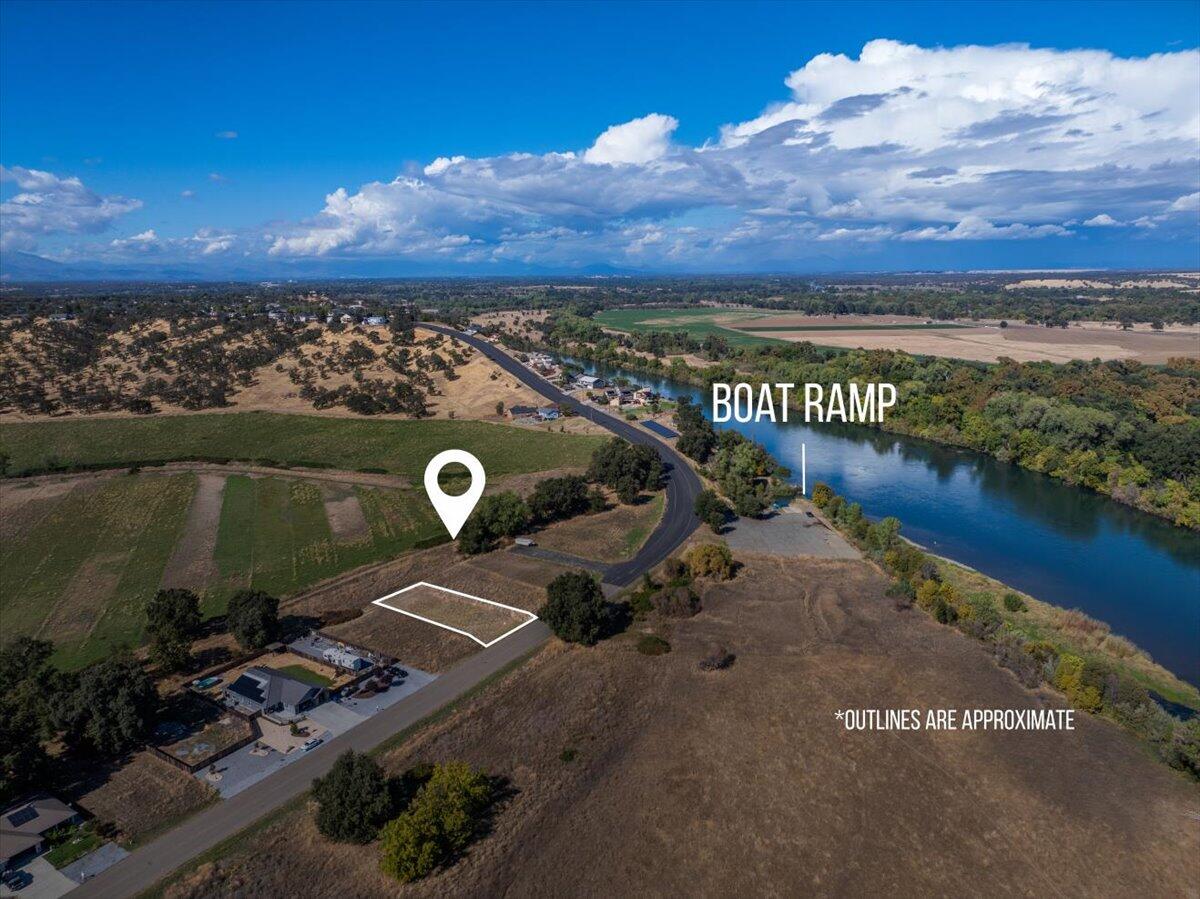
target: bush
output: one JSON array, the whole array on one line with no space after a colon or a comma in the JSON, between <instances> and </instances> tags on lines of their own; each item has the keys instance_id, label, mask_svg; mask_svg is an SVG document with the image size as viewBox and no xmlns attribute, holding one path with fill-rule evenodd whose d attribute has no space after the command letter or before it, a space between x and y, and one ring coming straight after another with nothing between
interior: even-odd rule
<instances>
[{"instance_id":1,"label":"bush","mask_svg":"<svg viewBox=\"0 0 1200 899\"><path fill-rule=\"evenodd\" d=\"M894 607L899 611L910 609L913 605L915 597L915 591L910 581L904 578L892 582L887 589L886 594L894 599Z\"/></svg>"},{"instance_id":2,"label":"bush","mask_svg":"<svg viewBox=\"0 0 1200 899\"><path fill-rule=\"evenodd\" d=\"M593 645L601 635L606 617L606 606L599 585L591 575L584 571L563 573L547 585L547 601L537 613L558 637L564 641Z\"/></svg>"},{"instance_id":3,"label":"bush","mask_svg":"<svg viewBox=\"0 0 1200 899\"><path fill-rule=\"evenodd\" d=\"M932 609L933 614L937 621L943 624L950 625L958 621L959 616L955 606L946 601L942 596L938 596L934 601Z\"/></svg>"},{"instance_id":4,"label":"bush","mask_svg":"<svg viewBox=\"0 0 1200 899\"><path fill-rule=\"evenodd\" d=\"M997 661L1001 666L1012 671L1023 685L1030 688L1038 686L1042 679L1041 666L1035 657L1026 650L1024 639L1019 634L1005 633L996 640L993 650Z\"/></svg>"},{"instance_id":5,"label":"bush","mask_svg":"<svg viewBox=\"0 0 1200 899\"><path fill-rule=\"evenodd\" d=\"M640 637L636 645L637 651L643 655L656 656L669 653L671 648L669 643L665 640L657 636L648 634Z\"/></svg>"},{"instance_id":6,"label":"bush","mask_svg":"<svg viewBox=\"0 0 1200 899\"><path fill-rule=\"evenodd\" d=\"M663 573L668 582L674 584L688 582L690 575L687 567L684 562L677 557L671 556L663 562Z\"/></svg>"},{"instance_id":7,"label":"bush","mask_svg":"<svg viewBox=\"0 0 1200 899\"><path fill-rule=\"evenodd\" d=\"M713 671L726 669L732 665L736 657L724 647L716 647L698 662L698 667L704 671Z\"/></svg>"},{"instance_id":8,"label":"bush","mask_svg":"<svg viewBox=\"0 0 1200 899\"><path fill-rule=\"evenodd\" d=\"M419 790L406 811L383 827L381 834L382 844L381 871L403 882L411 882L427 875L451 860L466 847L479 830L493 795L492 786L486 777L463 763L449 763L436 766L428 780Z\"/></svg>"},{"instance_id":9,"label":"bush","mask_svg":"<svg viewBox=\"0 0 1200 899\"><path fill-rule=\"evenodd\" d=\"M1003 597L1003 603L1005 608L1010 612L1018 612L1025 611L1027 607L1023 599L1017 594L1011 591L1005 593Z\"/></svg>"},{"instance_id":10,"label":"bush","mask_svg":"<svg viewBox=\"0 0 1200 899\"><path fill-rule=\"evenodd\" d=\"M835 495L835 493L830 486L822 482L818 482L813 486L812 497L812 502L820 509L826 509Z\"/></svg>"},{"instance_id":11,"label":"bush","mask_svg":"<svg viewBox=\"0 0 1200 899\"><path fill-rule=\"evenodd\" d=\"M278 615L278 599L263 591L249 590L240 590L231 597L226 615L227 627L243 648L252 649L262 648L276 639L279 630Z\"/></svg>"},{"instance_id":12,"label":"bush","mask_svg":"<svg viewBox=\"0 0 1200 899\"><path fill-rule=\"evenodd\" d=\"M721 544L703 544L695 546L686 553L686 561L692 578L710 577L716 580L727 580L733 577L734 571L734 562L732 554L727 545Z\"/></svg>"},{"instance_id":13,"label":"bush","mask_svg":"<svg viewBox=\"0 0 1200 899\"><path fill-rule=\"evenodd\" d=\"M698 613L701 607L699 598L688 586L681 585L665 588L654 595L651 601L656 611L667 617L691 617Z\"/></svg>"},{"instance_id":14,"label":"bush","mask_svg":"<svg viewBox=\"0 0 1200 899\"><path fill-rule=\"evenodd\" d=\"M374 839L380 826L390 817L393 809L392 790L379 765L367 755L348 750L337 759L327 776L313 780L313 796L319 804L316 816L316 826L321 833L334 841L364 844Z\"/></svg>"}]
</instances>

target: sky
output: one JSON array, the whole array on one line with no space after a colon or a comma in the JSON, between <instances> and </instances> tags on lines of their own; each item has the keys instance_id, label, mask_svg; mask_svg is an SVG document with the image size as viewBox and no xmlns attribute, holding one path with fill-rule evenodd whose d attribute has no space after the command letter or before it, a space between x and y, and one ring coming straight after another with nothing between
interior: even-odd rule
<instances>
[{"instance_id":1,"label":"sky","mask_svg":"<svg viewBox=\"0 0 1200 899\"><path fill-rule=\"evenodd\" d=\"M0 11L0 264L37 256L66 265L151 273L169 268L219 277L240 273L435 274L791 272L1001 268L1199 268L1200 259L1200 3L739 4L25 3L3 0Z\"/></svg>"}]
</instances>

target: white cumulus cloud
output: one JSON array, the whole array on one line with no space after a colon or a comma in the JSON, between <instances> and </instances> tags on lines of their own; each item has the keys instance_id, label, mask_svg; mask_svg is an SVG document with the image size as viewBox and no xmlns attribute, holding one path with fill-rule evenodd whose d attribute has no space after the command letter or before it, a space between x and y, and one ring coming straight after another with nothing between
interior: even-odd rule
<instances>
[{"instance_id":1,"label":"white cumulus cloud","mask_svg":"<svg viewBox=\"0 0 1200 899\"><path fill-rule=\"evenodd\" d=\"M624 123L611 126L602 133L584 154L585 161L595 164L620 164L643 165L664 157L669 148L671 135L679 125L674 117L655 113Z\"/></svg>"},{"instance_id":2,"label":"white cumulus cloud","mask_svg":"<svg viewBox=\"0 0 1200 899\"><path fill-rule=\"evenodd\" d=\"M78 177L61 177L50 172L15 166L11 168L0 166L0 182L16 184L17 193L0 204L0 243L7 249L35 250L40 238L56 234L95 234L105 231L118 218L141 207L141 200L116 196L103 196L87 188Z\"/></svg>"}]
</instances>

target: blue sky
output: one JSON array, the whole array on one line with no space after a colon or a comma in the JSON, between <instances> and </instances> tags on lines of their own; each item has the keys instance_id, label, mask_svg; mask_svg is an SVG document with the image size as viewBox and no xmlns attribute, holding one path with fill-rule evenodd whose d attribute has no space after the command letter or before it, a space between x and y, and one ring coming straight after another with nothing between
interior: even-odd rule
<instances>
[{"instance_id":1,"label":"blue sky","mask_svg":"<svg viewBox=\"0 0 1200 899\"><path fill-rule=\"evenodd\" d=\"M588 266L643 271L1197 265L1200 182L1200 4L445 4L90 4L5 2L0 20L0 150L4 248L68 262L151 266L182 263L213 273L320 263L348 273L575 271Z\"/></svg>"}]
</instances>

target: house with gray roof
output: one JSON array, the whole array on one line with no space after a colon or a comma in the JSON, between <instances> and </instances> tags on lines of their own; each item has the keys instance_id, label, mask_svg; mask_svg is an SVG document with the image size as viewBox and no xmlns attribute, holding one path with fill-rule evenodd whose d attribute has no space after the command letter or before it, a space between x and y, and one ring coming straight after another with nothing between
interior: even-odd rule
<instances>
[{"instance_id":1,"label":"house with gray roof","mask_svg":"<svg viewBox=\"0 0 1200 899\"><path fill-rule=\"evenodd\" d=\"M0 871L17 866L46 850L45 835L54 828L79 822L82 815L64 802L46 793L39 793L13 805L0 812Z\"/></svg>"},{"instance_id":2,"label":"house with gray roof","mask_svg":"<svg viewBox=\"0 0 1200 899\"><path fill-rule=\"evenodd\" d=\"M324 688L301 681L275 669L264 666L254 666L247 669L225 688L226 702L244 712L251 713L259 712L273 719L291 720L299 717L325 700L327 695Z\"/></svg>"}]
</instances>

